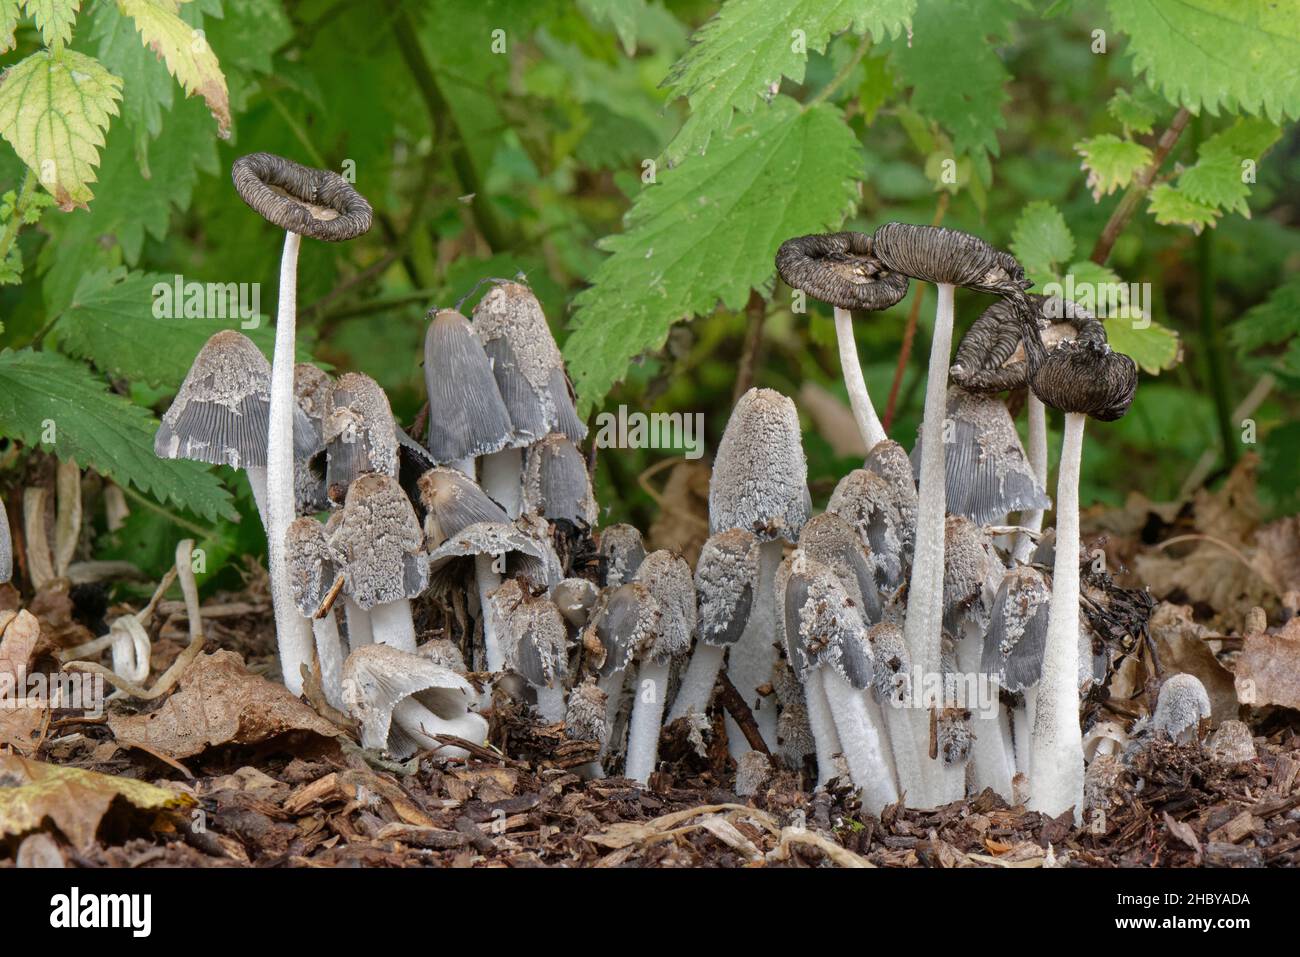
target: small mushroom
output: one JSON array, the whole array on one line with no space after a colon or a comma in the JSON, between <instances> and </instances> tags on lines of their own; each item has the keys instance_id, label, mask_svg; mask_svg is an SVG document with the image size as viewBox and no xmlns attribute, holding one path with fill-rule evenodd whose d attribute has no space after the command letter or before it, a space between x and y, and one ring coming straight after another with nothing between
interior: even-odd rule
<instances>
[{"instance_id":1,"label":"small mushroom","mask_svg":"<svg viewBox=\"0 0 1300 957\"><path fill-rule=\"evenodd\" d=\"M425 510L424 529L427 543L430 548L435 548L470 525L482 522L504 524L509 521L503 509L486 495L480 486L462 472L451 468L439 466L425 472L416 483L421 504Z\"/></svg>"},{"instance_id":2,"label":"small mushroom","mask_svg":"<svg viewBox=\"0 0 1300 957\"><path fill-rule=\"evenodd\" d=\"M596 521L596 504L585 460L574 444L563 434L551 433L528 449L523 486L523 511L540 515L551 522L563 522L580 527L590 527Z\"/></svg>"},{"instance_id":3,"label":"small mushroom","mask_svg":"<svg viewBox=\"0 0 1300 957\"><path fill-rule=\"evenodd\" d=\"M578 741L594 741L604 746L608 737L607 712L608 696L599 687L595 679L591 678L574 688L569 695L565 717L565 734L568 739Z\"/></svg>"},{"instance_id":4,"label":"small mushroom","mask_svg":"<svg viewBox=\"0 0 1300 957\"><path fill-rule=\"evenodd\" d=\"M907 520L898 507L898 500L886 480L876 473L865 469L854 469L844 476L833 490L827 506L827 513L836 515L853 528L867 551L879 589L890 590L898 588L904 580L907 567L906 559L908 531Z\"/></svg>"},{"instance_id":5,"label":"small mushroom","mask_svg":"<svg viewBox=\"0 0 1300 957\"><path fill-rule=\"evenodd\" d=\"M286 546L291 592L299 613L311 623L321 674L321 685L329 703L337 708L343 708L341 685L344 651L335 616L332 610L323 618L316 618L315 614L335 581L337 572L329 548L325 526L313 517L299 517L288 527Z\"/></svg>"},{"instance_id":6,"label":"small mushroom","mask_svg":"<svg viewBox=\"0 0 1300 957\"><path fill-rule=\"evenodd\" d=\"M1005 574L996 592L981 659L981 669L1005 691L1020 698L1014 709L1014 746L1010 751L1006 780L998 787L1007 786L1017 772L1027 773L1037 685L1041 677L1051 591L1045 575L1033 566L1016 566ZM1007 753L1006 734L1000 727L999 734L1003 736L1002 750ZM992 771L996 766L990 763L985 766Z\"/></svg>"},{"instance_id":7,"label":"small mushroom","mask_svg":"<svg viewBox=\"0 0 1300 957\"><path fill-rule=\"evenodd\" d=\"M443 309L432 312L424 348L424 374L429 403L427 448L436 463L456 468L473 478L476 474L475 459L501 450L510 444L514 434L509 414L495 380L490 360L468 319L455 310Z\"/></svg>"},{"instance_id":8,"label":"small mushroom","mask_svg":"<svg viewBox=\"0 0 1300 957\"><path fill-rule=\"evenodd\" d=\"M361 373L347 373L338 380L333 389L330 408L323 432L327 453L326 484L330 501L337 505L343 502L352 483L362 475L373 473L393 477L398 476L398 444L396 428L387 396L382 388L371 378Z\"/></svg>"},{"instance_id":9,"label":"small mushroom","mask_svg":"<svg viewBox=\"0 0 1300 957\"><path fill-rule=\"evenodd\" d=\"M566 578L556 585L552 593L552 599L565 619L576 628L583 628L587 622L590 613L598 598L598 589L591 581L581 578Z\"/></svg>"},{"instance_id":10,"label":"small mushroom","mask_svg":"<svg viewBox=\"0 0 1300 957\"><path fill-rule=\"evenodd\" d=\"M1167 734L1175 743L1183 745L1194 744L1199 740L1201 722L1211 717L1211 706L1207 691L1202 683L1196 676L1189 673L1179 673L1169 677L1160 688L1155 712L1151 720L1151 729Z\"/></svg>"},{"instance_id":11,"label":"small mushroom","mask_svg":"<svg viewBox=\"0 0 1300 957\"><path fill-rule=\"evenodd\" d=\"M621 703L622 691L629 671L641 649L654 641L663 612L646 587L639 582L632 581L604 591L590 617L584 635L584 647L599 649L599 657L594 664L598 677L598 688L607 698L606 727L612 731ZM614 741L608 736L605 743L606 750Z\"/></svg>"},{"instance_id":12,"label":"small mushroom","mask_svg":"<svg viewBox=\"0 0 1300 957\"><path fill-rule=\"evenodd\" d=\"M506 666L524 679L536 693L539 712L547 722L556 723L564 720L566 711L565 688L568 666L567 629L558 607L544 596L535 596L517 580L512 579L501 584L489 598L489 614L494 615L495 631L504 646Z\"/></svg>"},{"instance_id":13,"label":"small mushroom","mask_svg":"<svg viewBox=\"0 0 1300 957\"><path fill-rule=\"evenodd\" d=\"M602 560L603 580L605 587L616 587L633 579L646 553L641 532L630 524L615 524L602 529L599 539L599 553Z\"/></svg>"},{"instance_id":14,"label":"small mushroom","mask_svg":"<svg viewBox=\"0 0 1300 957\"><path fill-rule=\"evenodd\" d=\"M331 378L316 366L300 362L295 368L294 388L297 405L312 427L316 439L310 450L296 449L294 462L295 510L298 515L310 515L329 509L329 502L323 464L318 460L325 449L324 431L332 405L334 384Z\"/></svg>"}]
</instances>

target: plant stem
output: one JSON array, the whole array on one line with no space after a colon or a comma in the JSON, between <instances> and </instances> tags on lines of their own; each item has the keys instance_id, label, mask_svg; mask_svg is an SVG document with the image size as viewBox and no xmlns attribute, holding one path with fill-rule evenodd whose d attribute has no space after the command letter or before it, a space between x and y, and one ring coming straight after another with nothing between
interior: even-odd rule
<instances>
[{"instance_id":1,"label":"plant stem","mask_svg":"<svg viewBox=\"0 0 1300 957\"><path fill-rule=\"evenodd\" d=\"M746 307L747 327L732 397L733 406L752 386L758 353L762 344L766 308L766 304L758 292L752 292Z\"/></svg>"},{"instance_id":2,"label":"plant stem","mask_svg":"<svg viewBox=\"0 0 1300 957\"><path fill-rule=\"evenodd\" d=\"M849 60L837 73L828 84L808 101L804 107L805 111L827 100L845 82L862 61L871 46L871 34L866 34L862 38Z\"/></svg>"},{"instance_id":3,"label":"plant stem","mask_svg":"<svg viewBox=\"0 0 1300 957\"><path fill-rule=\"evenodd\" d=\"M8 222L3 233L0 237L0 263L6 258L16 239L22 224L26 204L37 183L35 171L28 167L25 175Z\"/></svg>"},{"instance_id":4,"label":"plant stem","mask_svg":"<svg viewBox=\"0 0 1300 957\"><path fill-rule=\"evenodd\" d=\"M1225 363L1225 354L1220 325L1215 310L1214 229L1205 227L1197 238L1198 302L1202 351L1215 408L1216 420L1225 464L1230 468L1238 458L1237 439L1233 429Z\"/></svg>"}]
</instances>

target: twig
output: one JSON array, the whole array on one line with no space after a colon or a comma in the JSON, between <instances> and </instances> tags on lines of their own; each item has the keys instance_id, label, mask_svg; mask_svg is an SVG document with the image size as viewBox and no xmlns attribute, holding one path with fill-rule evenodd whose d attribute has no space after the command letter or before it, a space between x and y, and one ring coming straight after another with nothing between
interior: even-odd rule
<instances>
[{"instance_id":1,"label":"twig","mask_svg":"<svg viewBox=\"0 0 1300 957\"><path fill-rule=\"evenodd\" d=\"M345 580L344 576L339 574L330 589L323 598L319 607L313 615L314 619L323 619L329 614L344 584Z\"/></svg>"},{"instance_id":2,"label":"twig","mask_svg":"<svg viewBox=\"0 0 1300 957\"><path fill-rule=\"evenodd\" d=\"M771 753L758 728L750 708L726 674L722 672L718 676L717 689L718 701L732 717L742 732L751 748L770 757Z\"/></svg>"},{"instance_id":3,"label":"twig","mask_svg":"<svg viewBox=\"0 0 1300 957\"><path fill-rule=\"evenodd\" d=\"M766 303L757 292L752 292L746 307L748 319L745 336L732 397L732 406L752 387L758 352L761 348L766 309Z\"/></svg>"}]
</instances>

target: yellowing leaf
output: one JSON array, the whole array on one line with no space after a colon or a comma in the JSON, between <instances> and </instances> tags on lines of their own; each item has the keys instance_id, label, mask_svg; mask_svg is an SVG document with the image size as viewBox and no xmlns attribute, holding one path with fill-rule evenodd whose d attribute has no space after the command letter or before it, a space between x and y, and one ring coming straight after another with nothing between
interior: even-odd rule
<instances>
[{"instance_id":1,"label":"yellowing leaf","mask_svg":"<svg viewBox=\"0 0 1300 957\"><path fill-rule=\"evenodd\" d=\"M1177 364L1180 350L1178 337L1175 332L1153 321L1136 322L1132 319L1116 316L1103 319L1110 347L1114 350L1130 356L1143 371L1153 374Z\"/></svg>"},{"instance_id":2,"label":"yellowing leaf","mask_svg":"<svg viewBox=\"0 0 1300 957\"><path fill-rule=\"evenodd\" d=\"M96 181L95 170L110 117L117 115L122 81L93 58L67 49L56 55L44 50L34 53L6 72L0 80L0 132L26 164L36 172L39 181L64 211L85 206L94 197L88 185Z\"/></svg>"},{"instance_id":3,"label":"yellowing leaf","mask_svg":"<svg viewBox=\"0 0 1300 957\"><path fill-rule=\"evenodd\" d=\"M1103 134L1075 144L1074 148L1083 158L1082 168L1088 173L1087 184L1095 201L1119 188L1127 187L1136 173L1151 162L1151 151L1146 147L1133 141L1121 139L1113 134Z\"/></svg>"},{"instance_id":4,"label":"yellowing leaf","mask_svg":"<svg viewBox=\"0 0 1300 957\"><path fill-rule=\"evenodd\" d=\"M20 17L20 0L0 0L0 53L5 53L15 48L16 44L15 33Z\"/></svg>"},{"instance_id":5,"label":"yellowing leaf","mask_svg":"<svg viewBox=\"0 0 1300 957\"><path fill-rule=\"evenodd\" d=\"M118 0L118 9L134 21L144 43L164 61L169 71L188 95L201 95L217 122L219 135L223 138L229 137L231 119L229 97L225 77L203 31L195 29L176 14L177 4L171 0Z\"/></svg>"},{"instance_id":6,"label":"yellowing leaf","mask_svg":"<svg viewBox=\"0 0 1300 957\"><path fill-rule=\"evenodd\" d=\"M1219 215L1218 207L1198 202L1185 192L1168 183L1162 183L1152 191L1149 198L1149 211L1160 225L1187 225L1198 235L1206 225L1213 225Z\"/></svg>"},{"instance_id":7,"label":"yellowing leaf","mask_svg":"<svg viewBox=\"0 0 1300 957\"><path fill-rule=\"evenodd\" d=\"M71 39L73 25L80 5L80 0L24 0L25 9L33 18L42 35L43 42L50 47L54 42L66 43Z\"/></svg>"}]
</instances>

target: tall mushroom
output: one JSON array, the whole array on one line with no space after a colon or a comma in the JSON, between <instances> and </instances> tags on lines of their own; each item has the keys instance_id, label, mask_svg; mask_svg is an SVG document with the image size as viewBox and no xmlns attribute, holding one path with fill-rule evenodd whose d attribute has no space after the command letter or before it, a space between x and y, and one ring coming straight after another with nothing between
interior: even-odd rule
<instances>
[{"instance_id":1,"label":"tall mushroom","mask_svg":"<svg viewBox=\"0 0 1300 957\"><path fill-rule=\"evenodd\" d=\"M284 551L286 530L295 517L293 419L297 407L294 392L297 263L301 235L329 242L347 241L368 231L372 218L371 206L348 181L333 171L313 169L268 153L255 153L238 158L231 167L234 186L245 203L265 219L287 231L282 255L268 420L267 459L268 484L266 510L269 570L274 613L285 680L291 691L300 690L296 676L303 662L300 618L289 593L288 570Z\"/></svg>"}]
</instances>

